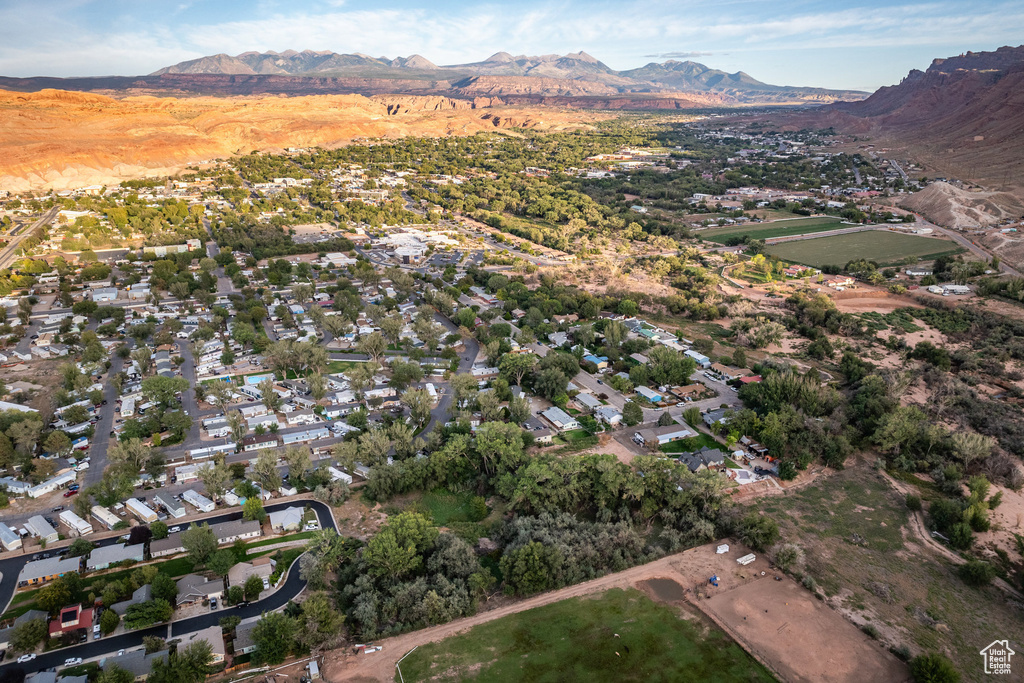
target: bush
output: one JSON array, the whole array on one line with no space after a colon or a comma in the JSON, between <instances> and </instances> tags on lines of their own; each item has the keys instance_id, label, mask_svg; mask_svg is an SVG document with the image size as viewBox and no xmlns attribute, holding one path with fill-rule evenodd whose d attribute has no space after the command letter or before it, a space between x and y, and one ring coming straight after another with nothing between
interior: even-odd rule
<instances>
[{"instance_id":1,"label":"bush","mask_svg":"<svg viewBox=\"0 0 1024 683\"><path fill-rule=\"evenodd\" d=\"M111 609L107 609L101 614L100 623L101 630L104 635L108 635L116 629L120 622L120 616Z\"/></svg>"},{"instance_id":2,"label":"bush","mask_svg":"<svg viewBox=\"0 0 1024 683\"><path fill-rule=\"evenodd\" d=\"M996 574L995 569L992 565L987 562L976 560L971 560L958 568L957 572L961 579L967 584L973 586L981 586L989 584Z\"/></svg>"},{"instance_id":3,"label":"bush","mask_svg":"<svg viewBox=\"0 0 1024 683\"><path fill-rule=\"evenodd\" d=\"M909 510L915 512L922 510L922 504L920 496L912 494L906 494L906 505Z\"/></svg>"},{"instance_id":4,"label":"bush","mask_svg":"<svg viewBox=\"0 0 1024 683\"><path fill-rule=\"evenodd\" d=\"M861 626L861 630L870 637L875 640L879 639L880 635L877 628L871 624L865 624Z\"/></svg>"},{"instance_id":5,"label":"bush","mask_svg":"<svg viewBox=\"0 0 1024 683\"><path fill-rule=\"evenodd\" d=\"M941 654L933 653L934 654L921 655L913 659L910 665L911 673L914 683L959 683L960 675L951 662Z\"/></svg>"}]
</instances>

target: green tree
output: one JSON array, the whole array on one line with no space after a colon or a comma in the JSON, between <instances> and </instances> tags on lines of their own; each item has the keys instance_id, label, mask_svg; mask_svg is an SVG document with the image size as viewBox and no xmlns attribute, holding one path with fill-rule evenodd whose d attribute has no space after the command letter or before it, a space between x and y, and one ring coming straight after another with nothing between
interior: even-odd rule
<instances>
[{"instance_id":1,"label":"green tree","mask_svg":"<svg viewBox=\"0 0 1024 683\"><path fill-rule=\"evenodd\" d=\"M253 521L263 522L266 518L267 514L259 497L252 497L247 499L243 506L243 519Z\"/></svg>"},{"instance_id":2,"label":"green tree","mask_svg":"<svg viewBox=\"0 0 1024 683\"><path fill-rule=\"evenodd\" d=\"M35 649L48 635L48 626L46 620L42 619L32 619L16 626L11 631L9 640L11 649L17 652L29 652Z\"/></svg>"},{"instance_id":3,"label":"green tree","mask_svg":"<svg viewBox=\"0 0 1024 683\"><path fill-rule=\"evenodd\" d=\"M174 611L168 600L154 599L148 602L130 605L125 613L125 626L129 629L137 629L168 621Z\"/></svg>"},{"instance_id":4,"label":"green tree","mask_svg":"<svg viewBox=\"0 0 1024 683\"><path fill-rule=\"evenodd\" d=\"M39 607L52 615L54 615L71 601L71 593L65 581L61 578L57 578L40 589L36 597L36 602Z\"/></svg>"},{"instance_id":5,"label":"green tree","mask_svg":"<svg viewBox=\"0 0 1024 683\"><path fill-rule=\"evenodd\" d=\"M280 612L271 612L263 615L253 628L252 637L255 647L252 658L254 664L281 664L294 646L297 629L297 625L293 619Z\"/></svg>"},{"instance_id":6,"label":"green tree","mask_svg":"<svg viewBox=\"0 0 1024 683\"><path fill-rule=\"evenodd\" d=\"M167 538L168 534L168 527L165 522L158 520L149 524L149 528L152 534L152 540L158 540Z\"/></svg>"},{"instance_id":7,"label":"green tree","mask_svg":"<svg viewBox=\"0 0 1024 683\"><path fill-rule=\"evenodd\" d=\"M110 664L100 671L96 679L96 683L134 683L135 679L135 674L114 664Z\"/></svg>"},{"instance_id":8,"label":"green tree","mask_svg":"<svg viewBox=\"0 0 1024 683\"><path fill-rule=\"evenodd\" d=\"M181 533L182 545L190 558L196 566L204 566L217 549L218 544L215 536L208 523L204 523L201 525L193 524L190 528Z\"/></svg>"},{"instance_id":9,"label":"green tree","mask_svg":"<svg viewBox=\"0 0 1024 683\"><path fill-rule=\"evenodd\" d=\"M406 575L419 567L422 563L422 555L433 547L439 532L426 517L418 513L406 512L389 519L385 526L370 540L364 551L363 557L369 568L370 573L376 576L387 576L400 577Z\"/></svg>"},{"instance_id":10,"label":"green tree","mask_svg":"<svg viewBox=\"0 0 1024 683\"><path fill-rule=\"evenodd\" d=\"M634 401L630 400L625 403L623 410L623 421L628 426L634 426L643 421L643 410L641 406Z\"/></svg>"},{"instance_id":11,"label":"green tree","mask_svg":"<svg viewBox=\"0 0 1024 683\"><path fill-rule=\"evenodd\" d=\"M921 654L910 662L911 673L914 683L960 683L961 677L959 673L945 656L937 653Z\"/></svg>"},{"instance_id":12,"label":"green tree","mask_svg":"<svg viewBox=\"0 0 1024 683\"><path fill-rule=\"evenodd\" d=\"M562 562L561 552L554 546L547 546L537 541L533 541L502 556L500 566L505 580L507 592L519 595L528 595L549 589L557 585L558 580L557 573Z\"/></svg>"},{"instance_id":13,"label":"green tree","mask_svg":"<svg viewBox=\"0 0 1024 683\"><path fill-rule=\"evenodd\" d=\"M101 630L104 635L108 635L114 631L120 623L121 619L119 615L111 609L106 609L100 617L100 624Z\"/></svg>"},{"instance_id":14,"label":"green tree","mask_svg":"<svg viewBox=\"0 0 1024 683\"><path fill-rule=\"evenodd\" d=\"M68 557L81 557L89 554L93 549L93 543L83 538L76 538L68 548Z\"/></svg>"},{"instance_id":15,"label":"green tree","mask_svg":"<svg viewBox=\"0 0 1024 683\"><path fill-rule=\"evenodd\" d=\"M302 613L299 619L299 627L297 631L297 639L299 644L316 654L335 647L341 639L344 616L337 610L329 596L324 591L317 591L310 594L302 604Z\"/></svg>"},{"instance_id":16,"label":"green tree","mask_svg":"<svg viewBox=\"0 0 1024 683\"><path fill-rule=\"evenodd\" d=\"M164 407L169 406L178 394L188 390L190 386L188 380L182 377L165 377L157 375L143 379L142 386L143 395L148 399L157 403Z\"/></svg>"},{"instance_id":17,"label":"green tree","mask_svg":"<svg viewBox=\"0 0 1024 683\"><path fill-rule=\"evenodd\" d=\"M153 579L151 585L152 597L155 599L161 599L171 603L175 601L178 591L177 584L169 575L162 573L158 573Z\"/></svg>"},{"instance_id":18,"label":"green tree","mask_svg":"<svg viewBox=\"0 0 1024 683\"><path fill-rule=\"evenodd\" d=\"M214 553L208 562L208 569L217 575L223 577L227 576L232 566L236 565L236 557L234 552L229 549L221 549Z\"/></svg>"}]
</instances>

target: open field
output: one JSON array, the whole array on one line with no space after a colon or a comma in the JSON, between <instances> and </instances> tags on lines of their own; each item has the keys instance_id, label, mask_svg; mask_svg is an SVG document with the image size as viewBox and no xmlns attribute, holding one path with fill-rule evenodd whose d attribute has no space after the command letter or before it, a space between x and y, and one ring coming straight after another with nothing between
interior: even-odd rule
<instances>
[{"instance_id":1,"label":"open field","mask_svg":"<svg viewBox=\"0 0 1024 683\"><path fill-rule=\"evenodd\" d=\"M968 682L985 680L978 652L989 643L1020 631L1021 609L1013 607L997 587L971 588L962 582L947 559L919 541L908 522L910 518L903 499L881 475L870 469L866 463L849 463L845 470L818 479L815 485L758 502L762 511L777 520L784 540L800 545L807 557L804 572L814 580L828 603L848 615L854 622L876 629L883 644L893 647L906 646L914 656L924 651L939 651L950 657Z\"/></svg>"},{"instance_id":2,"label":"open field","mask_svg":"<svg viewBox=\"0 0 1024 683\"><path fill-rule=\"evenodd\" d=\"M724 244L730 238L748 235L753 239L761 239L813 233L837 229L843 227L841 219L834 217L812 217L775 221L763 224L753 224L739 227L735 226L720 228L710 228L696 233L700 238L710 241Z\"/></svg>"},{"instance_id":3,"label":"open field","mask_svg":"<svg viewBox=\"0 0 1024 683\"><path fill-rule=\"evenodd\" d=\"M598 596L568 600L496 620L449 639L421 647L401 663L404 681L453 680L520 681L652 681L713 680L721 683L767 681L775 680L766 670L718 629L704 627L700 622L680 618L672 608L655 602L636 589L613 589Z\"/></svg>"},{"instance_id":4,"label":"open field","mask_svg":"<svg viewBox=\"0 0 1024 683\"><path fill-rule=\"evenodd\" d=\"M735 560L750 551L734 540L724 539L732 547L727 554L716 554L717 541L577 585L515 601L496 595L483 604L480 614L378 641L383 649L371 655L358 654L347 648L331 651L324 660L325 679L333 683L393 680L396 662L413 648L422 648L490 622L510 623L503 618L576 598L601 594L613 589L640 589L656 601L691 615L711 601L702 597L722 595L723 599L740 587L756 583L767 607L784 603L792 590L801 591L788 576L775 581L768 558L758 552L755 562L743 567ZM834 649L832 667L846 673L858 667L871 672L898 671L897 678L875 678L884 683L902 683L907 677L906 669L835 611L806 593L808 628L795 623L787 634L793 642L817 643L822 649L843 643ZM806 651L797 656L771 645L779 638L776 629L765 629L746 635L721 618L717 623L731 637L744 639L743 645L774 675L785 670L801 680L814 680L822 666L813 661L819 654L807 656ZM551 647L566 652L567 643L546 641L559 637L573 640L564 628L554 636L535 639L531 647L539 651ZM578 650L592 652L601 642L603 631L589 631L585 642L575 644ZM738 680L703 676L653 676L645 680ZM824 680L860 683L867 679L855 675ZM593 677L570 675L543 680L601 680ZM498 655L496 650L477 655L481 662L492 662ZM710 588L707 577L718 575L720 586ZM402 663L404 679L410 680L405 666L411 657ZM539 680L521 674L514 680ZM441 669L433 668L431 673L440 679ZM459 673L443 680L462 680ZM467 670L466 676L476 675L479 670ZM760 605L760 598L741 597L745 600L754 600ZM684 646L692 651L699 642Z\"/></svg>"},{"instance_id":5,"label":"open field","mask_svg":"<svg viewBox=\"0 0 1024 683\"><path fill-rule=\"evenodd\" d=\"M866 231L784 243L767 247L767 252L784 260L819 268L828 265L844 265L852 260L865 259L874 261L881 265L895 264L907 259L925 260L959 252L963 249L949 241L879 230Z\"/></svg>"}]
</instances>

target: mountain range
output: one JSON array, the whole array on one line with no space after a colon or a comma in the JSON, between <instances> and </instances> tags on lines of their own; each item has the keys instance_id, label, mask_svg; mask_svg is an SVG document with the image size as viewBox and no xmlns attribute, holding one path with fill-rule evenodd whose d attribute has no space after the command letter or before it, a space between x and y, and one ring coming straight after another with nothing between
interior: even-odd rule
<instances>
[{"instance_id":1,"label":"mountain range","mask_svg":"<svg viewBox=\"0 0 1024 683\"><path fill-rule=\"evenodd\" d=\"M49 88L107 93L237 95L268 94L408 94L468 98L489 97L489 104L549 104L595 108L652 108L667 109L758 104L823 104L843 100L861 100L868 93L766 84L743 72L729 73L690 61L653 62L637 69L617 71L585 52L557 55L527 56L499 52L480 62L439 66L419 54L392 59L361 54L341 54L329 51L291 50L283 52L247 52L237 55L217 54L175 64L145 76L55 79L51 78L0 78L0 88L19 91L33 91Z\"/></svg>"}]
</instances>

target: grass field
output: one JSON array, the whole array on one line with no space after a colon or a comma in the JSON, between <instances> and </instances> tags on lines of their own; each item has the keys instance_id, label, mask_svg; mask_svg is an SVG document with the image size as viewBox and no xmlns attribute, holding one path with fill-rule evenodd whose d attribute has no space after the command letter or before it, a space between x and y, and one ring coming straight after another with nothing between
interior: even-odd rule
<instances>
[{"instance_id":1,"label":"grass field","mask_svg":"<svg viewBox=\"0 0 1024 683\"><path fill-rule=\"evenodd\" d=\"M811 217L776 221L760 224L752 224L738 227L734 226L719 228L710 228L697 233L702 239L723 244L730 238L748 235L753 239L762 239L812 233L837 229L842 227L840 218L834 217Z\"/></svg>"},{"instance_id":2,"label":"grass field","mask_svg":"<svg viewBox=\"0 0 1024 683\"><path fill-rule=\"evenodd\" d=\"M881 476L863 464L848 462L845 469L783 497L766 498L759 501L758 510L778 521L783 539L801 546L806 556L806 570L829 598L830 603L878 629L886 645L906 645L914 655L926 650L948 653L967 682L985 680L978 653L1000 633L1020 632L1020 614L996 587L972 588L963 583L949 564L914 543L909 543L908 512L903 498ZM926 500L939 496L933 485L909 475L903 481L922 484L921 493Z\"/></svg>"},{"instance_id":3,"label":"grass field","mask_svg":"<svg viewBox=\"0 0 1024 683\"><path fill-rule=\"evenodd\" d=\"M525 681L540 682L584 681L591 683L630 681L712 681L720 683L773 681L773 676L720 631L680 618L672 608L655 603L638 590L613 589L597 597L567 600L499 619L476 627L467 632L417 649L401 663L401 680L406 682L432 680L476 680L496 683Z\"/></svg>"},{"instance_id":4,"label":"grass field","mask_svg":"<svg viewBox=\"0 0 1024 683\"><path fill-rule=\"evenodd\" d=\"M874 261L881 265L897 264L908 259L927 260L950 254L958 253L963 250L953 242L887 231L865 231L783 243L767 247L767 252L784 260L819 268L828 265L844 265L852 260L863 259Z\"/></svg>"},{"instance_id":5,"label":"grass field","mask_svg":"<svg viewBox=\"0 0 1024 683\"><path fill-rule=\"evenodd\" d=\"M724 449L723 445L718 443L712 436L699 432L697 436L670 442L661 446L659 450L664 453L675 454L691 452L695 451L703 447Z\"/></svg>"}]
</instances>

